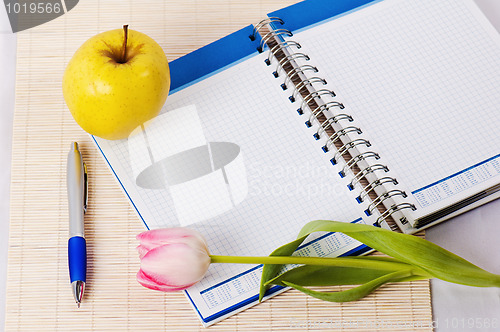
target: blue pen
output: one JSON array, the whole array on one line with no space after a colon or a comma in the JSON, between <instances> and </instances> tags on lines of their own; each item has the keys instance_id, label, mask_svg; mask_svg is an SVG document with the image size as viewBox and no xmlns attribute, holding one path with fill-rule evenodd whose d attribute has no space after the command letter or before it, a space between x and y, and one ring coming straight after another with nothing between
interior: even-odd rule
<instances>
[{"instance_id":1,"label":"blue pen","mask_svg":"<svg viewBox=\"0 0 500 332\"><path fill-rule=\"evenodd\" d=\"M86 279L86 267L87 262L86 251L86 243L84 235L84 215L87 205L87 170L78 147L78 143L72 141L67 163L67 184L69 211L69 231L68 252L68 259L70 280L74 297L79 309L83 296Z\"/></svg>"}]
</instances>

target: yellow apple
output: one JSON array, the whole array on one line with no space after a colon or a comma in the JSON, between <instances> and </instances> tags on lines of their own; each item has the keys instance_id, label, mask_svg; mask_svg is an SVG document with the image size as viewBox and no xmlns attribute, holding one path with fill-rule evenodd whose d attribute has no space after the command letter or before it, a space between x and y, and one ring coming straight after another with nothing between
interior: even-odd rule
<instances>
[{"instance_id":1,"label":"yellow apple","mask_svg":"<svg viewBox=\"0 0 500 332\"><path fill-rule=\"evenodd\" d=\"M156 116L165 102L170 88L170 74L167 59L163 50L153 39L142 33L132 30L126 26L122 28L101 33L87 40L76 52L68 64L63 77L63 92L66 103L76 121L86 132L110 140L126 138L137 127Z\"/></svg>"}]
</instances>

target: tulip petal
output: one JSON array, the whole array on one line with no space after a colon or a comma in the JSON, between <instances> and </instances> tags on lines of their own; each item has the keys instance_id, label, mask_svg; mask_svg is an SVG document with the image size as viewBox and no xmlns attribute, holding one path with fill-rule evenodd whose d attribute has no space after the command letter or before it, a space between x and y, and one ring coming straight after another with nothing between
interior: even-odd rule
<instances>
[{"instance_id":1,"label":"tulip petal","mask_svg":"<svg viewBox=\"0 0 500 332\"><path fill-rule=\"evenodd\" d=\"M150 289L155 290L166 292L169 292L180 291L188 288L193 285L187 285L184 287L173 287L166 285L159 284L149 277L141 270L139 270L137 274L137 281L143 286Z\"/></svg>"},{"instance_id":2,"label":"tulip petal","mask_svg":"<svg viewBox=\"0 0 500 332\"><path fill-rule=\"evenodd\" d=\"M173 243L188 243L195 247L203 247L208 253L208 250L205 239L203 237L200 233L192 229L181 227L174 228L165 228L152 230L140 233L135 238L141 242L139 243L149 250L155 248L161 245Z\"/></svg>"},{"instance_id":3,"label":"tulip petal","mask_svg":"<svg viewBox=\"0 0 500 332\"><path fill-rule=\"evenodd\" d=\"M149 249L142 245L140 245L136 247L137 252L138 251L140 259L142 259L144 256L149 250Z\"/></svg>"},{"instance_id":4,"label":"tulip petal","mask_svg":"<svg viewBox=\"0 0 500 332\"><path fill-rule=\"evenodd\" d=\"M150 282L154 283L156 287L167 287L179 289L185 289L202 279L210 264L210 258L205 250L197 248L193 248L186 244L182 243L176 243L159 246L149 251L141 258L141 270Z\"/></svg>"}]
</instances>

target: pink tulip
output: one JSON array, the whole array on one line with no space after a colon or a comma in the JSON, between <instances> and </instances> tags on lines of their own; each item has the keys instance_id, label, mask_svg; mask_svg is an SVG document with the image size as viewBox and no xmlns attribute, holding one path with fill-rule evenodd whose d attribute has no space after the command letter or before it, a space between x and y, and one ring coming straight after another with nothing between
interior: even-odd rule
<instances>
[{"instance_id":1,"label":"pink tulip","mask_svg":"<svg viewBox=\"0 0 500 332\"><path fill-rule=\"evenodd\" d=\"M211 261L206 243L201 234L191 229L183 228L172 228L152 230L141 233L135 237L141 242L137 248L141 261L141 267L137 275L138 282L145 287L156 290L168 292L183 290L193 285L202 279L208 268Z\"/></svg>"}]
</instances>

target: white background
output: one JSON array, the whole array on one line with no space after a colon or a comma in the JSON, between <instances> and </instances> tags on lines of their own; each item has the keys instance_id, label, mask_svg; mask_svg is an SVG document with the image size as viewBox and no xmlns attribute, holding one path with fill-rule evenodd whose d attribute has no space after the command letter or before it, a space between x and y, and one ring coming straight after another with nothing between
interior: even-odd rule
<instances>
[{"instance_id":1,"label":"white background","mask_svg":"<svg viewBox=\"0 0 500 332\"><path fill-rule=\"evenodd\" d=\"M0 4L0 331L4 331L7 258L9 219L9 194L12 130L15 90L16 34L12 34L4 6ZM469 260L488 271L500 274L500 199L432 228L427 231L427 238L440 245ZM487 288L483 289L456 285L433 279L431 286L433 306L434 322L437 331L475 331L500 330L500 289ZM500 32L500 0L475 0L479 6ZM486 324L496 319L497 327L487 329Z\"/></svg>"}]
</instances>

